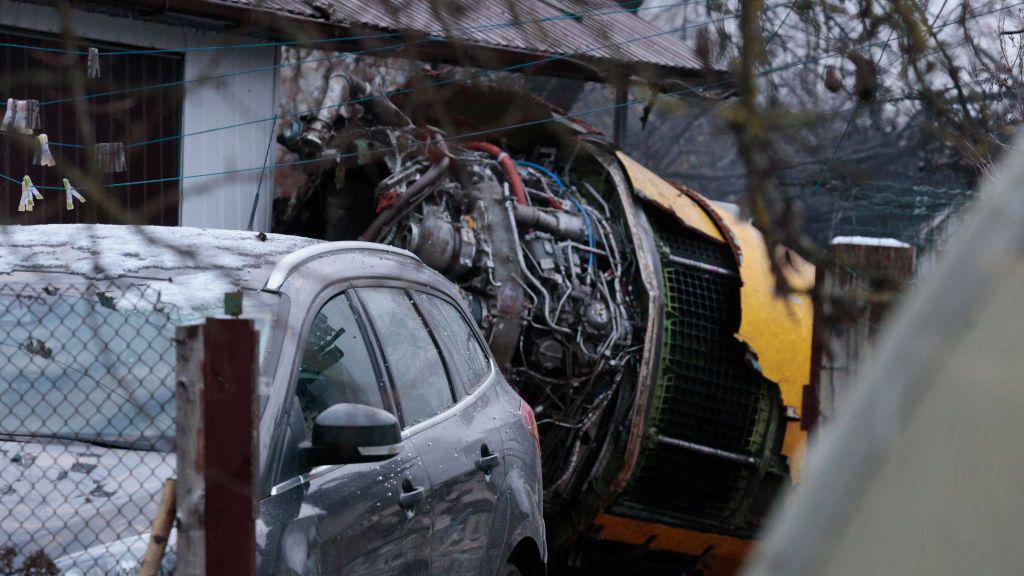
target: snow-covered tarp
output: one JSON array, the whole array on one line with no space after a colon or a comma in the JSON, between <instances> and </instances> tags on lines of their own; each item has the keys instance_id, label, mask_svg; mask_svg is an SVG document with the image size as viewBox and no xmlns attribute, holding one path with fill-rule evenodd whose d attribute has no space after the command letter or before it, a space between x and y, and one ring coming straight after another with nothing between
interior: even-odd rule
<instances>
[{"instance_id":1,"label":"snow-covered tarp","mask_svg":"<svg viewBox=\"0 0 1024 576\"><path fill-rule=\"evenodd\" d=\"M287 254L316 242L305 238L273 234L263 235L247 231L170 227L68 224L60 225L0 226L0 275L16 271L65 272L96 280L109 280L135 275L169 279L148 281L149 285L159 291L161 301L178 307L195 309L216 305L226 292L233 291L255 271ZM132 307L131 302L121 302L128 307Z\"/></svg>"}]
</instances>

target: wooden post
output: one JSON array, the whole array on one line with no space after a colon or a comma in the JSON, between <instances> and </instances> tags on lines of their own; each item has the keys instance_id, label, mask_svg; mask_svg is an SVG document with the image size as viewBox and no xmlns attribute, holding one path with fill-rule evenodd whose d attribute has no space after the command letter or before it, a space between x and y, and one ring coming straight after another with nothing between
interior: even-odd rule
<instances>
[{"instance_id":1,"label":"wooden post","mask_svg":"<svg viewBox=\"0 0 1024 576\"><path fill-rule=\"evenodd\" d=\"M255 541L257 453L256 435L257 421L258 335L251 320L208 318L203 325L178 328L177 438L179 549L176 574L188 576L215 575L255 575L256 552Z\"/></svg>"},{"instance_id":2,"label":"wooden post","mask_svg":"<svg viewBox=\"0 0 1024 576\"><path fill-rule=\"evenodd\" d=\"M805 397L809 401L817 401L820 417L832 417L850 391L849 386L857 367L868 359L873 338L899 295L905 291L915 271L915 249L907 244L888 238L836 237L830 245L830 265L818 269L812 359L811 387Z\"/></svg>"},{"instance_id":3,"label":"wooden post","mask_svg":"<svg viewBox=\"0 0 1024 576\"><path fill-rule=\"evenodd\" d=\"M150 535L150 540L140 569L139 576L159 576L161 565L174 521L176 493L176 480L168 479L165 483L159 508L155 517Z\"/></svg>"},{"instance_id":4,"label":"wooden post","mask_svg":"<svg viewBox=\"0 0 1024 576\"><path fill-rule=\"evenodd\" d=\"M204 461L200 440L203 436L201 412L203 333L200 325L177 327L176 338L177 352L176 420L177 514L177 525L178 529L176 574L180 576L202 576L205 572L205 531L202 506L205 487L204 474Z\"/></svg>"},{"instance_id":5,"label":"wooden post","mask_svg":"<svg viewBox=\"0 0 1024 576\"><path fill-rule=\"evenodd\" d=\"M257 451L256 439L257 420L258 334L251 319L208 318L204 327L203 345L204 351L203 373L204 377L202 422L206 485L205 509L206 531L206 575L255 576L256 548L255 544Z\"/></svg>"}]
</instances>

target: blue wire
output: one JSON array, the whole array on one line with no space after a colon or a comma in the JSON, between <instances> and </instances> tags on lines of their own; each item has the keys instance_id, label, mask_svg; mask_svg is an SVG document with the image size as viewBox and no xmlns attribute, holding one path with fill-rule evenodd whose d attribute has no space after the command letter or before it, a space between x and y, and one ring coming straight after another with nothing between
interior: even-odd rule
<instances>
[{"instance_id":1,"label":"blue wire","mask_svg":"<svg viewBox=\"0 0 1024 576\"><path fill-rule=\"evenodd\" d=\"M200 78L190 79L84 95L80 97L63 98L40 102L40 106L47 106L80 99L87 99L154 89L160 89L202 81L222 79L252 73L262 72L309 63L334 60L341 56L330 56L260 67ZM706 3L711 0L685 0L680 2L650 6L610 10L579 14L566 14L528 20L486 24L457 28L452 30L481 31L495 29L520 27L525 25L585 17L605 16L620 13L635 13L641 10L645 10L683 6L698 3ZM361 50L347 52L348 55L357 55L386 50L392 50L429 42L443 41L445 38L437 36L444 31L439 31L426 38L412 42L395 44ZM642 37L623 42L599 46L593 49L605 48L649 38ZM365 38L374 38L385 36L403 35L398 33L365 36ZM549 59L545 59L516 66L516 68L545 62ZM186 48L171 50L155 50L152 52L170 51L177 52L190 51ZM59 52L62 50L39 47L38 50ZM30 46L18 44L9 44L13 47L30 48ZM270 45L275 43L247 44L247 46ZM124 52L124 54L145 53L144 51ZM196 49L213 49L218 47L197 47ZM7 105L0 100L0 109ZM570 56L560 55L557 59L563 59ZM504 71L506 69L499 69L489 73ZM349 37L341 39L354 39L360 37ZM233 46L223 46L219 48L229 48ZM0 46L9 45L0 42ZM668 32L678 32L678 29ZM87 53L71 51L73 53ZM652 36L663 35L659 33Z\"/></svg>"},{"instance_id":2,"label":"blue wire","mask_svg":"<svg viewBox=\"0 0 1024 576\"><path fill-rule=\"evenodd\" d=\"M436 82L424 87L434 88L503 72L510 72L535 65L574 57L569 55L560 54L492 70L488 70ZM131 148L168 141L270 121L275 117L268 117L214 128L162 137L140 142L124 144L126 148ZM241 75L257 70L271 70L280 67L335 58L335 56L294 63L284 64L237 72L211 77L175 82L171 82L156 86L144 87L87 95L88 98L160 87L168 87L179 84ZM413 92L414 89L406 88L391 91L381 94L354 99L306 110L283 113L277 116L297 116L346 105L362 103L380 98L389 97ZM626 40L588 48L579 54L622 45L678 32L690 28L735 18L735 16L725 16L711 21L688 25ZM387 46L349 53L353 56L378 50L393 48L395 46ZM83 147L82 145L50 141L51 146L60 147ZM40 106L74 100L75 97L41 102ZM697 0L688 0L685 4Z\"/></svg>"},{"instance_id":3,"label":"blue wire","mask_svg":"<svg viewBox=\"0 0 1024 576\"><path fill-rule=\"evenodd\" d=\"M573 194L567 192L567 187L557 174L543 166L532 162L516 160L515 163L520 166L528 167L537 170L552 179L558 186L560 190L564 192L566 197L574 204L583 216L588 239L588 244L591 249L595 248L591 222L588 214L579 201L575 198ZM588 269L594 269L594 252L588 252Z\"/></svg>"},{"instance_id":4,"label":"blue wire","mask_svg":"<svg viewBox=\"0 0 1024 576\"><path fill-rule=\"evenodd\" d=\"M339 42L346 42L405 36L407 32L393 32L365 35L336 37L307 40L275 41L206 46L159 49L146 49L98 52L100 57L115 56L194 52L230 49L305 45ZM635 6L645 0L631 0L621 4L621 8L608 12L565 14L524 21L513 21L480 25L437 29L425 33L432 35L444 35L450 32L469 31L484 31L509 25L518 25L565 19L577 19L588 16L621 13L635 13L639 11L676 6L680 4L672 4L653 6ZM88 55L88 51L53 48L14 43L0 42L0 47L9 47L48 52Z\"/></svg>"},{"instance_id":5,"label":"blue wire","mask_svg":"<svg viewBox=\"0 0 1024 576\"><path fill-rule=\"evenodd\" d=\"M445 137L440 140L454 141L552 122L556 122L600 112L649 102L640 98L634 98L623 102L551 117ZM359 151L327 157L277 163L270 165L200 174L176 176L139 181L109 184L106 188L116 188L137 185L180 181L189 179L250 172L285 166L301 165L319 162L334 161L345 158L359 156ZM758 72L758 76L765 76L800 66L819 62L828 58L841 56L846 52L836 52L771 68ZM657 94L650 99L656 99L678 96L728 84L730 80L721 80L714 82L691 86L675 91ZM974 15L972 19L1024 5L1024 0L1012 4ZM898 40L904 38L900 36L883 41L878 41L861 44L860 48L887 44L893 40ZM22 183L0 171L0 177L14 183ZM40 189L64 190L61 186L36 186ZM941 28L960 23L960 18L937 27ZM437 140L423 140L412 144L431 144Z\"/></svg>"},{"instance_id":6,"label":"blue wire","mask_svg":"<svg viewBox=\"0 0 1024 576\"><path fill-rule=\"evenodd\" d=\"M517 165L533 168L545 174L555 182L561 190L565 190L566 186L562 181L557 174L543 166L529 161L520 161L515 161Z\"/></svg>"}]
</instances>

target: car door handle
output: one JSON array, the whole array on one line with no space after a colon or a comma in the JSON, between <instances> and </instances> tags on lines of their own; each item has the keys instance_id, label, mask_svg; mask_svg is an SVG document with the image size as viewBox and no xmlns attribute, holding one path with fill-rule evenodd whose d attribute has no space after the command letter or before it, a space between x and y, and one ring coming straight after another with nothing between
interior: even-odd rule
<instances>
[{"instance_id":1,"label":"car door handle","mask_svg":"<svg viewBox=\"0 0 1024 576\"><path fill-rule=\"evenodd\" d=\"M413 486L403 487L399 502L400 506L405 509L410 509L414 507L424 499L425 492L423 486L411 487Z\"/></svg>"},{"instance_id":2,"label":"car door handle","mask_svg":"<svg viewBox=\"0 0 1024 576\"><path fill-rule=\"evenodd\" d=\"M500 465L499 454L490 454L482 457L476 461L476 466L481 472L488 473L492 470Z\"/></svg>"}]
</instances>

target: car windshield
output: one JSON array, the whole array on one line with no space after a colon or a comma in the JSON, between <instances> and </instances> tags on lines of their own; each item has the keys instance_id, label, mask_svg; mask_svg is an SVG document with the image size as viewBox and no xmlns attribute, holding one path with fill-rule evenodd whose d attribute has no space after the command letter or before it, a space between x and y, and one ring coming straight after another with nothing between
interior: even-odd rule
<instances>
[{"instance_id":1,"label":"car windshield","mask_svg":"<svg viewBox=\"0 0 1024 576\"><path fill-rule=\"evenodd\" d=\"M176 327L222 311L217 308L180 309L161 302L159 291L142 282L103 289L93 286L24 285L16 288L6 284L0 291L0 435L9 439L50 438L77 440L125 448L166 451L173 448L175 407L174 402L176 355L174 339ZM244 316L254 319L260 334L261 368L265 370L279 297L250 290L244 293Z\"/></svg>"}]
</instances>

